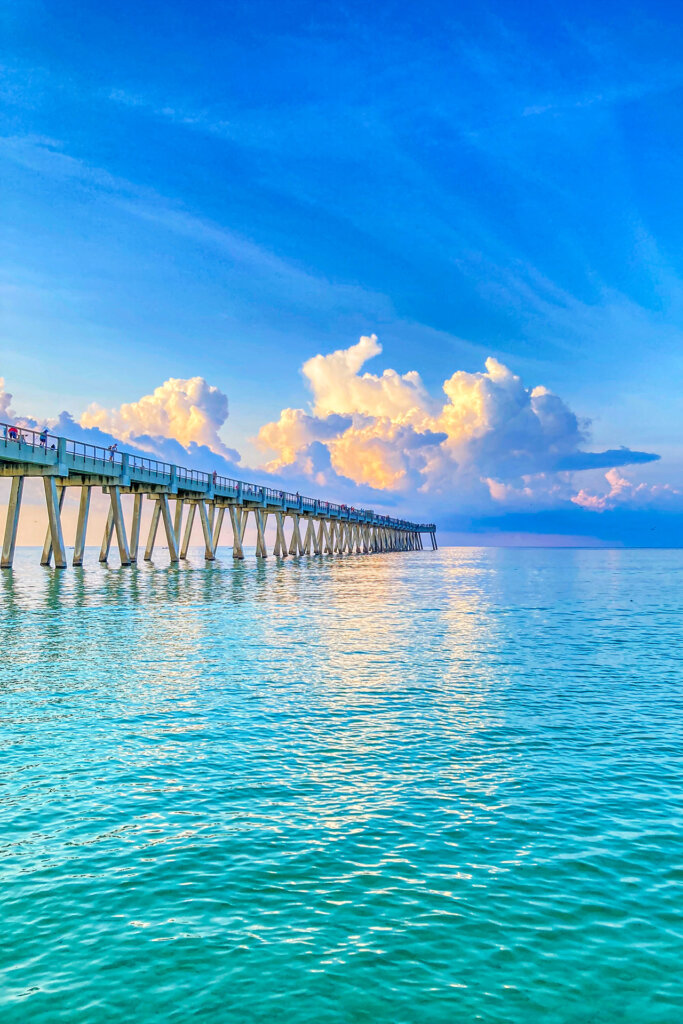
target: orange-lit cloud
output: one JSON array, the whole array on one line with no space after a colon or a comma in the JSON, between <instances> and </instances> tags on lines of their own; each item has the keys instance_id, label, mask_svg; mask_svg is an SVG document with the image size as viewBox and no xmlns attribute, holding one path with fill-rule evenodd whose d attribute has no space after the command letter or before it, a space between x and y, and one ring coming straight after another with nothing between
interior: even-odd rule
<instances>
[{"instance_id":1,"label":"orange-lit cloud","mask_svg":"<svg viewBox=\"0 0 683 1024\"><path fill-rule=\"evenodd\" d=\"M114 409L105 409L93 403L80 417L80 425L85 428L95 428L126 441L133 441L144 436L170 438L187 447L191 444L204 445L215 453L225 455L228 451L217 433L228 417L228 398L219 388L208 384L204 378L198 376L188 379L170 378L148 395Z\"/></svg>"},{"instance_id":2,"label":"orange-lit cloud","mask_svg":"<svg viewBox=\"0 0 683 1024\"><path fill-rule=\"evenodd\" d=\"M601 467L645 460L655 457L622 449L607 453L584 452L588 425L580 421L563 400L543 386L529 388L510 369L494 358L487 358L483 372L457 371L443 383L444 401L430 397L417 371L401 374L386 368L380 375L362 371L366 362L383 351L375 335L363 338L351 347L311 358L301 368L312 392L311 413L295 409L284 409L279 419L263 426L255 439L262 450L272 453L266 467L273 472L290 467L313 478L321 469L321 445L331 470L357 484L392 491L414 491L456 499L524 505L541 495L551 502L568 501L573 493L570 470Z\"/></svg>"}]
</instances>

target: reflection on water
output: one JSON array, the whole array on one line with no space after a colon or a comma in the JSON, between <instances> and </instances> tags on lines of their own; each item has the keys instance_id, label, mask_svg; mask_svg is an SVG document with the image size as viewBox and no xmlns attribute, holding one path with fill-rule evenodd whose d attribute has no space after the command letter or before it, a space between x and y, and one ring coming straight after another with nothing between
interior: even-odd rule
<instances>
[{"instance_id":1,"label":"reflection on water","mask_svg":"<svg viewBox=\"0 0 683 1024\"><path fill-rule=\"evenodd\" d=\"M358 557L233 562L229 552L207 566L198 548L187 565L100 566L93 551L84 568L59 572L38 567L38 552L19 551L14 571L0 573L0 747L1 849L0 1010L5 1021L204 1020L357 1022L677 1021L683 1018L683 902L681 890L683 552L452 550Z\"/></svg>"}]
</instances>

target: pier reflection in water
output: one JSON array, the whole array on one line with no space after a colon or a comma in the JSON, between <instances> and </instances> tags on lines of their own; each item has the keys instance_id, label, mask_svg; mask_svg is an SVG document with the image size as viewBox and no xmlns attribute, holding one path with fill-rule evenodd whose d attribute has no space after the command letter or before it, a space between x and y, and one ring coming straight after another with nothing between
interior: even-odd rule
<instances>
[{"instance_id":1,"label":"pier reflection in water","mask_svg":"<svg viewBox=\"0 0 683 1024\"><path fill-rule=\"evenodd\" d=\"M683 804L683 667L680 654L683 613L683 552L444 550L437 553L233 561L229 548L208 566L200 549L183 565L89 566L66 573L39 567L35 552L18 550L14 569L0 573L0 779L2 858L0 865L0 1011L4 1022L205 1020L270 1021L279 1013L294 1021L506 1021L677 1021L683 1016L680 809Z\"/></svg>"}]
</instances>

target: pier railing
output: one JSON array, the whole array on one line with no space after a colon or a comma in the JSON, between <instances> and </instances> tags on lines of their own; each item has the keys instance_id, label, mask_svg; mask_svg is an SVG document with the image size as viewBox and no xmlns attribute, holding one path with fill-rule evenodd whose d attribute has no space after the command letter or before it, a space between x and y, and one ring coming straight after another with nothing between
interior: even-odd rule
<instances>
[{"instance_id":1,"label":"pier railing","mask_svg":"<svg viewBox=\"0 0 683 1024\"><path fill-rule=\"evenodd\" d=\"M103 477L128 475L139 481L162 485L168 484L173 494L177 488L195 490L217 498L238 499L244 502L261 503L267 507L280 507L287 511L294 509L304 513L370 523L374 526L433 533L436 525L417 523L377 513L370 509L336 503L208 472L171 464L140 453L119 450L118 443L107 447L63 437L50 432L20 425L0 422L0 460L5 461L50 465L66 458L70 471L90 472L97 466Z\"/></svg>"}]
</instances>

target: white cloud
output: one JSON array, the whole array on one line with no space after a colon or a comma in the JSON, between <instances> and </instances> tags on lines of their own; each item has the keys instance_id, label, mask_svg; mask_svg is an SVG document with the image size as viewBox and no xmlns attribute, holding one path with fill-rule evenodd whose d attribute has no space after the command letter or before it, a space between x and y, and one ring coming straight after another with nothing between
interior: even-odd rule
<instances>
[{"instance_id":1,"label":"white cloud","mask_svg":"<svg viewBox=\"0 0 683 1024\"><path fill-rule=\"evenodd\" d=\"M338 350L326 356L318 355L305 362L302 369L314 395L314 413L319 416L355 414L389 418L393 423L408 424L418 427L425 424L429 418L430 399L417 372L412 371L402 376L389 368L379 376L368 373L360 375L359 371L368 360L381 353L382 349L375 335L361 337L358 343L344 350Z\"/></svg>"},{"instance_id":2,"label":"white cloud","mask_svg":"<svg viewBox=\"0 0 683 1024\"><path fill-rule=\"evenodd\" d=\"M527 505L537 498L550 505L569 501L573 493L570 471L653 459L657 456L621 449L600 453L585 452L583 446L588 440L588 422L581 422L563 400L543 386L529 388L507 367L494 358L487 358L483 372L456 371L442 386L447 400L440 403L429 395L417 371L401 374L387 368L379 375L361 371L365 363L383 350L373 334L347 349L313 357L305 363L302 370L312 390L313 417L301 410L284 409L280 419L261 428L256 443L275 454L267 467L272 471L291 465L312 477L316 471L313 444L325 446L332 470L357 484L392 491L416 490L456 505L496 503ZM344 418L336 430L330 425L334 416Z\"/></svg>"},{"instance_id":3,"label":"white cloud","mask_svg":"<svg viewBox=\"0 0 683 1024\"><path fill-rule=\"evenodd\" d=\"M5 390L5 382L4 377L0 377L0 418L7 421L13 418L14 414L11 408L12 395Z\"/></svg>"},{"instance_id":4,"label":"white cloud","mask_svg":"<svg viewBox=\"0 0 683 1024\"><path fill-rule=\"evenodd\" d=\"M621 506L638 507L646 507L655 504L665 504L680 496L680 492L667 484L661 485L635 484L622 476L616 468L612 468L604 475L610 488L602 494L592 494L583 489L571 497L571 501L584 508L594 511L601 512L614 509Z\"/></svg>"},{"instance_id":5,"label":"white cloud","mask_svg":"<svg viewBox=\"0 0 683 1024\"><path fill-rule=\"evenodd\" d=\"M579 506L597 511L623 506L667 504L679 493L670 487L630 483L614 467L657 457L623 448L600 452L585 452L588 430L561 398L541 386L529 387L503 363L489 358L481 372L456 371L444 382L441 402L430 396L417 372L401 374L386 368L380 375L362 371L366 361L382 353L377 338L369 335L347 349L309 359L302 369L312 391L312 410L284 408L278 420L262 425L256 442L273 456L260 472L239 466L239 454L225 445L219 433L229 415L227 395L201 377L168 379L148 395L110 410L92 404L77 421L66 411L50 425L55 432L104 446L115 440L134 450L143 450L169 462L255 479L334 499L402 506L413 515L422 507L426 515L446 512L474 513L503 508L507 511ZM608 468L606 493L595 493L574 483L575 471ZM0 377L0 411L5 419L17 419L10 407L11 397Z\"/></svg>"},{"instance_id":6,"label":"white cloud","mask_svg":"<svg viewBox=\"0 0 683 1024\"><path fill-rule=\"evenodd\" d=\"M80 425L85 428L96 428L127 442L143 437L174 439L186 448L192 444L205 446L215 453L227 457L234 457L234 452L227 448L217 433L228 418L228 397L217 387L209 384L200 376L187 379L170 378L148 395L130 403L125 403L118 408L107 410L96 404L90 405L80 418Z\"/></svg>"}]
</instances>

